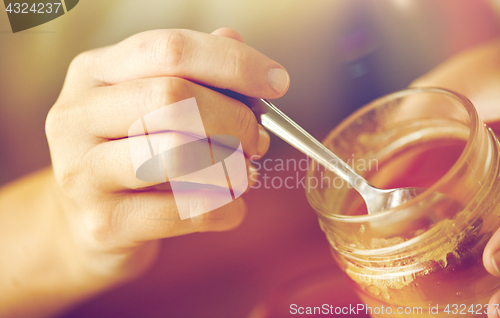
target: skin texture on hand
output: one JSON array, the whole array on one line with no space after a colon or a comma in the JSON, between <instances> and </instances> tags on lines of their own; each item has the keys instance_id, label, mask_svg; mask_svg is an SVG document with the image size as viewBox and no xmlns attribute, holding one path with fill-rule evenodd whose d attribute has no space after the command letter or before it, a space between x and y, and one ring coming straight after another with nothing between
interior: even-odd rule
<instances>
[{"instance_id":1,"label":"skin texture on hand","mask_svg":"<svg viewBox=\"0 0 500 318\"><path fill-rule=\"evenodd\" d=\"M137 179L132 165L127 138L130 124L158 108L192 97L196 99L206 133L210 135L233 135L241 141L250 180L256 180L248 157L265 155L269 146L270 138L247 105L209 88L227 89L249 97L278 98L285 93L289 85L288 74L281 65L247 45L236 31L224 28L208 34L187 30L155 30L137 34L117 44L83 53L77 56L70 65L62 92L47 116L46 131L53 167L4 188L0 193L1 218L0 227L5 238L0 263L5 264L0 274L0 294L9 294L9 300L0 303L0 317L38 317L51 316L78 301L136 277L145 271L155 259L160 239L196 232L228 230L240 225L247 209L241 197L218 209L189 219L181 220L171 191L162 184L149 183ZM168 131L168 138L176 138L177 131ZM31 193L31 199L26 201L26 193Z\"/></svg>"},{"instance_id":2,"label":"skin texture on hand","mask_svg":"<svg viewBox=\"0 0 500 318\"><path fill-rule=\"evenodd\" d=\"M476 108L481 119L492 128L499 137L500 133L500 40L481 46L458 55L452 58L422 77L413 82L411 86L436 86L451 89L464 95L470 99ZM498 268L500 265L500 230L497 230L488 243L483 254L483 263L488 272L497 277L500 277L500 272ZM500 290L490 299L490 304L500 304ZM488 317L500 317L499 313L490 313Z\"/></svg>"},{"instance_id":3,"label":"skin texture on hand","mask_svg":"<svg viewBox=\"0 0 500 318\"><path fill-rule=\"evenodd\" d=\"M116 45L80 54L71 64L61 96L48 115L46 127L56 179L76 208L71 217L75 219L75 227L89 226L83 232L91 245L96 240L98 246L112 249L134 247L140 242L201 231L217 231L231 229L241 222L245 209L241 198L212 212L180 221L172 193L158 190L157 184L137 180L132 169L126 137L130 125L139 118L163 106L192 97L196 98L207 135L232 135L240 140L246 156L263 155L268 148L269 138L258 125L255 117L249 108L241 103L206 87L207 86L231 90L248 96L273 98L282 96L287 87L277 93L275 83L268 78L270 70L277 69L286 73L280 65L240 41L241 37L234 30L222 29L211 35L185 30L154 30L135 35Z\"/></svg>"}]
</instances>

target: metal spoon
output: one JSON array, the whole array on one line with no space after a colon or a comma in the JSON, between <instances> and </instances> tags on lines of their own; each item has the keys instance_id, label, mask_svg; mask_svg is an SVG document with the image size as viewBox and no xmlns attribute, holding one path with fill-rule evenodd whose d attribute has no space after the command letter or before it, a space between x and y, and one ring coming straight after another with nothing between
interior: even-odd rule
<instances>
[{"instance_id":1,"label":"metal spoon","mask_svg":"<svg viewBox=\"0 0 500 318\"><path fill-rule=\"evenodd\" d=\"M264 99L260 99L268 108L266 113L261 114L261 122L264 127L300 151L305 154L336 174L351 185L363 198L367 206L368 214L373 214L387 210L401 205L427 190L424 188L413 188L379 189L369 184L368 181L359 175L348 165L302 128L271 103Z\"/></svg>"}]
</instances>

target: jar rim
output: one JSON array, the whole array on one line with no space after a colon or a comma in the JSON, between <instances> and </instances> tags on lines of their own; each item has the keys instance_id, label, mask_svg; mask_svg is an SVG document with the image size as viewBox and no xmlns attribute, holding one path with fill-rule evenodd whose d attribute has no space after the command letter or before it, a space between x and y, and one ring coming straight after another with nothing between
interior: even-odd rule
<instances>
[{"instance_id":1,"label":"jar rim","mask_svg":"<svg viewBox=\"0 0 500 318\"><path fill-rule=\"evenodd\" d=\"M333 220L346 223L358 223L372 221L398 212L414 205L428 197L462 168L471 154L473 146L477 139L480 122L476 109L468 98L461 94L445 88L435 87L414 87L395 92L376 99L365 106L355 111L345 119L327 135L323 142L324 144L338 135L347 127L352 124L362 116L376 108L385 104L389 101L404 97L411 94L420 93L438 93L443 94L458 100L468 113L470 122L469 125L470 132L466 144L459 157L456 161L446 173L430 187L416 197L397 207L371 215L349 215L333 214L326 211L322 207L313 197L313 191L306 194L308 200L312 207L323 217ZM309 168L308 174L312 172Z\"/></svg>"}]
</instances>

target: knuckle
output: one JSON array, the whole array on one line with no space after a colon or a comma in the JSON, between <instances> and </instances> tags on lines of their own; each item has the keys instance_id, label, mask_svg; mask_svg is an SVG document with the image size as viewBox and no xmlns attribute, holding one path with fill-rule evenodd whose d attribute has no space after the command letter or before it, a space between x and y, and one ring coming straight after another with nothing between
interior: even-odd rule
<instances>
[{"instance_id":1,"label":"knuckle","mask_svg":"<svg viewBox=\"0 0 500 318\"><path fill-rule=\"evenodd\" d=\"M49 141L50 142L53 138L53 137L57 135L58 126L58 122L57 118L58 114L57 113L56 106L53 106L49 111L46 118L45 125L45 132L46 136Z\"/></svg>"},{"instance_id":2,"label":"knuckle","mask_svg":"<svg viewBox=\"0 0 500 318\"><path fill-rule=\"evenodd\" d=\"M75 117L82 118L77 116L76 117L77 110L73 107L67 107L61 102L57 102L49 111L46 118L45 123L45 131L49 144L54 141L64 139L65 136L68 136L68 133L74 131L75 127L78 123L75 122Z\"/></svg>"},{"instance_id":3,"label":"knuckle","mask_svg":"<svg viewBox=\"0 0 500 318\"><path fill-rule=\"evenodd\" d=\"M60 100L56 102L49 111L46 117L45 124L45 132L49 143L54 140L64 140L68 142L73 142L67 138L76 134L77 130L88 117L87 110L84 106L77 103L70 99L66 100L60 97Z\"/></svg>"},{"instance_id":4,"label":"knuckle","mask_svg":"<svg viewBox=\"0 0 500 318\"><path fill-rule=\"evenodd\" d=\"M164 31L155 36L153 40L149 40L148 43L143 43L141 46L145 52L146 59L151 65L151 67L160 67L169 73L175 73L181 64L185 50L187 39L185 33L181 30L167 30L169 31Z\"/></svg>"},{"instance_id":5,"label":"knuckle","mask_svg":"<svg viewBox=\"0 0 500 318\"><path fill-rule=\"evenodd\" d=\"M181 78L172 77L156 78L150 83L144 91L145 96L144 97L145 102L144 105L154 105L158 108L192 97L190 91L190 86L188 81ZM143 113L147 113L146 108ZM150 112L150 108L148 107L148 108Z\"/></svg>"},{"instance_id":6,"label":"knuckle","mask_svg":"<svg viewBox=\"0 0 500 318\"><path fill-rule=\"evenodd\" d=\"M104 83L104 78L102 72L101 74L102 69L101 67L97 67L98 65L97 61L100 60L96 56L96 50L89 50L91 51L86 51L79 54L74 58L70 64L68 71L68 74L75 74L73 73L79 74L83 73L88 75L91 78L99 82L100 83Z\"/></svg>"},{"instance_id":7,"label":"knuckle","mask_svg":"<svg viewBox=\"0 0 500 318\"><path fill-rule=\"evenodd\" d=\"M82 69L85 64L88 63L88 58L89 53L86 51L81 53L74 57L69 66L69 72L76 70Z\"/></svg>"},{"instance_id":8,"label":"knuckle","mask_svg":"<svg viewBox=\"0 0 500 318\"><path fill-rule=\"evenodd\" d=\"M116 219L117 213L115 213L115 209L107 207L105 204L104 206L88 208L84 214L83 221L85 228L86 232L90 237L93 241L99 243L100 246L104 246L112 242L117 233L117 226L118 220ZM108 211L109 208L112 211Z\"/></svg>"},{"instance_id":9,"label":"knuckle","mask_svg":"<svg viewBox=\"0 0 500 318\"><path fill-rule=\"evenodd\" d=\"M71 198L76 198L78 195L80 187L79 182L80 184L80 176L76 169L58 168L60 169L54 169L55 178L60 187L66 195Z\"/></svg>"},{"instance_id":10,"label":"knuckle","mask_svg":"<svg viewBox=\"0 0 500 318\"><path fill-rule=\"evenodd\" d=\"M189 81L179 78L172 77L166 80L166 91L167 103L172 103L180 101L194 96L190 90L191 86Z\"/></svg>"},{"instance_id":11,"label":"knuckle","mask_svg":"<svg viewBox=\"0 0 500 318\"><path fill-rule=\"evenodd\" d=\"M55 150L55 156L52 156L53 168L56 181L63 192L69 197L81 203L81 197L87 197L87 199L94 196L98 193L98 189L91 185L92 183L91 177L87 172L91 166L92 162L88 161L87 156L83 155L82 159L78 159L74 154L67 154L67 147L63 147L59 146L59 149Z\"/></svg>"},{"instance_id":12,"label":"knuckle","mask_svg":"<svg viewBox=\"0 0 500 318\"><path fill-rule=\"evenodd\" d=\"M45 131L49 145L53 169L55 178L61 189L70 197L77 197L84 187L84 181L82 177L81 170L82 164L84 164L83 160L79 160L75 154L85 150L84 143L75 141L75 138L80 138L79 134L75 132L75 128L79 125L78 120L82 118L79 111L75 111L75 108L65 106L64 104L56 103L50 110L46 118L45 127Z\"/></svg>"},{"instance_id":13,"label":"knuckle","mask_svg":"<svg viewBox=\"0 0 500 318\"><path fill-rule=\"evenodd\" d=\"M222 34L223 36L231 38L241 42L244 42L244 40L242 36L236 31L233 29L225 27L224 27L217 30L219 34Z\"/></svg>"}]
</instances>

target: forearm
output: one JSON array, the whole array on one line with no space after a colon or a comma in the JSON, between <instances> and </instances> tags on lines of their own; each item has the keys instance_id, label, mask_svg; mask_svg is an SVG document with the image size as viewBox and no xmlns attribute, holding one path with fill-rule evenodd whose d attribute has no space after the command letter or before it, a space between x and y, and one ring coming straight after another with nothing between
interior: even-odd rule
<instances>
[{"instance_id":1,"label":"forearm","mask_svg":"<svg viewBox=\"0 0 500 318\"><path fill-rule=\"evenodd\" d=\"M437 86L447 88L463 94L471 100L475 106L481 118L488 123L500 121L499 101L500 97L500 39L477 47L459 54L453 57L440 65L430 72L413 82L411 86Z\"/></svg>"},{"instance_id":2,"label":"forearm","mask_svg":"<svg viewBox=\"0 0 500 318\"><path fill-rule=\"evenodd\" d=\"M0 317L44 317L51 316L79 301L94 294L110 285L111 281L97 275L86 269L81 260L81 253L75 251L75 245L70 235L66 217L60 203L60 194L50 169L45 169L0 189L0 231L2 239L0 241Z\"/></svg>"}]
</instances>

